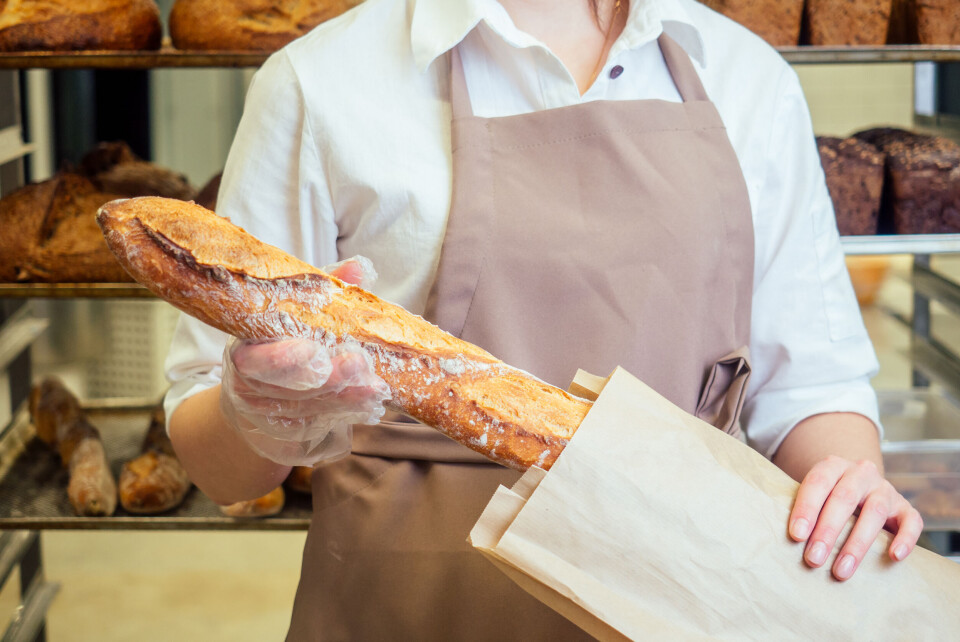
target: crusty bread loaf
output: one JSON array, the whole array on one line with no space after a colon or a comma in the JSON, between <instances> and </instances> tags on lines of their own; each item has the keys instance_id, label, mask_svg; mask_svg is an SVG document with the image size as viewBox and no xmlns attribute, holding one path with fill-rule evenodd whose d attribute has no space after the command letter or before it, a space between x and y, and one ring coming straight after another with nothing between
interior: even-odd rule
<instances>
[{"instance_id":1,"label":"crusty bread loaf","mask_svg":"<svg viewBox=\"0 0 960 642\"><path fill-rule=\"evenodd\" d=\"M855 138L818 137L817 142L829 192L833 203L838 229L841 235L868 235L877 234L883 189L885 156L873 145Z\"/></svg>"},{"instance_id":2,"label":"crusty bread loaf","mask_svg":"<svg viewBox=\"0 0 960 642\"><path fill-rule=\"evenodd\" d=\"M119 479L119 496L122 507L130 513L141 514L153 514L168 511L180 505L192 485L187 474L177 458L165 428L165 415L161 405L153 410L140 456L124 463Z\"/></svg>"},{"instance_id":3,"label":"crusty bread loaf","mask_svg":"<svg viewBox=\"0 0 960 642\"><path fill-rule=\"evenodd\" d=\"M29 403L30 414L38 437L59 453L63 466L69 469L67 496L76 514L82 516L108 516L114 513L117 499L117 488L98 431L88 420L75 396L57 378L46 378L32 388Z\"/></svg>"},{"instance_id":4,"label":"crusty bread loaf","mask_svg":"<svg viewBox=\"0 0 960 642\"><path fill-rule=\"evenodd\" d=\"M232 504L219 506L220 510L225 516L240 518L255 518L272 516L279 513L284 508L286 496L282 486L278 486L267 494L255 499L240 501Z\"/></svg>"},{"instance_id":5,"label":"crusty bread loaf","mask_svg":"<svg viewBox=\"0 0 960 642\"><path fill-rule=\"evenodd\" d=\"M153 0L10 0L0 1L0 51L129 50L154 50L160 48L162 29L158 7Z\"/></svg>"},{"instance_id":6,"label":"crusty bread loaf","mask_svg":"<svg viewBox=\"0 0 960 642\"><path fill-rule=\"evenodd\" d=\"M919 44L934 45L960 45L960 2L956 0L912 0L911 5L914 13Z\"/></svg>"},{"instance_id":7,"label":"crusty bread loaf","mask_svg":"<svg viewBox=\"0 0 960 642\"><path fill-rule=\"evenodd\" d=\"M847 0L806 0L804 11L804 20L806 40L809 44L826 46L835 45L883 45L886 41L891 16L892 0L858 0L854 2Z\"/></svg>"},{"instance_id":8,"label":"crusty bread loaf","mask_svg":"<svg viewBox=\"0 0 960 642\"><path fill-rule=\"evenodd\" d=\"M794 46L799 44L804 0L700 0L703 4L741 24L761 37L773 46Z\"/></svg>"},{"instance_id":9,"label":"crusty bread loaf","mask_svg":"<svg viewBox=\"0 0 960 642\"><path fill-rule=\"evenodd\" d=\"M97 217L110 248L133 277L178 308L223 331L242 338L310 337L331 342L357 341L372 358L376 369L392 390L392 406L494 460L522 470L534 464L548 469L588 412L591 404L507 365L481 349L440 330L423 319L255 239L239 227L193 203L150 197L110 202L101 208Z\"/></svg>"},{"instance_id":10,"label":"crusty bread loaf","mask_svg":"<svg viewBox=\"0 0 960 642\"><path fill-rule=\"evenodd\" d=\"M266 0L176 0L170 14L169 25L173 44L177 49L192 50L262 51L274 51L307 32L318 24L339 15L357 4L361 0L285 0L281 2Z\"/></svg>"},{"instance_id":11,"label":"crusty bread loaf","mask_svg":"<svg viewBox=\"0 0 960 642\"><path fill-rule=\"evenodd\" d=\"M960 3L955 0L893 0L893 8L888 43L893 44L954 45L960 44Z\"/></svg>"},{"instance_id":12,"label":"crusty bread loaf","mask_svg":"<svg viewBox=\"0 0 960 642\"><path fill-rule=\"evenodd\" d=\"M313 470L311 467L303 466L294 466L284 483L287 488L296 492L308 494L312 493L312 486L311 482Z\"/></svg>"},{"instance_id":13,"label":"crusty bread loaf","mask_svg":"<svg viewBox=\"0 0 960 642\"><path fill-rule=\"evenodd\" d=\"M895 128L876 128L856 133L854 137L878 147L885 155L885 183L880 227L882 232L908 234L959 233L960 227L960 144L941 136L932 136Z\"/></svg>"},{"instance_id":14,"label":"crusty bread loaf","mask_svg":"<svg viewBox=\"0 0 960 642\"><path fill-rule=\"evenodd\" d=\"M122 143L103 143L86 155L75 170L62 171L47 181L28 185L9 194L0 201L0 282L127 282L132 280L117 262L107 247L95 219L96 210L106 202L122 197L155 194L178 198L190 198L195 192L184 176L140 160Z\"/></svg>"}]
</instances>

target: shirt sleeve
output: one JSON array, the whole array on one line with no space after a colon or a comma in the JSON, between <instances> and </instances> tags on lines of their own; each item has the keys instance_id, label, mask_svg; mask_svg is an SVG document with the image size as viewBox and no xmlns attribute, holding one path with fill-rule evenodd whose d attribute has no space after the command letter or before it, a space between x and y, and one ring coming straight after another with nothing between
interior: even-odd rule
<instances>
[{"instance_id":1,"label":"shirt sleeve","mask_svg":"<svg viewBox=\"0 0 960 642\"><path fill-rule=\"evenodd\" d=\"M217 213L228 218L262 241L280 248L313 265L325 265L337 261L336 229L329 192L298 79L284 50L272 55L254 76L246 97L243 115L227 158L218 196ZM184 399L219 383L223 351L228 335L182 313L175 329L165 365L166 374L171 386L166 395L164 405L168 419Z\"/></svg>"},{"instance_id":2,"label":"shirt sleeve","mask_svg":"<svg viewBox=\"0 0 960 642\"><path fill-rule=\"evenodd\" d=\"M779 81L777 105L767 148L766 173L754 218L756 256L751 338L752 374L743 414L748 443L771 458L792 428L806 417L828 412L853 412L867 417L880 429L876 395L869 381L879 368L873 348L866 331L846 267L845 260L805 98L795 72L787 66Z\"/></svg>"}]
</instances>

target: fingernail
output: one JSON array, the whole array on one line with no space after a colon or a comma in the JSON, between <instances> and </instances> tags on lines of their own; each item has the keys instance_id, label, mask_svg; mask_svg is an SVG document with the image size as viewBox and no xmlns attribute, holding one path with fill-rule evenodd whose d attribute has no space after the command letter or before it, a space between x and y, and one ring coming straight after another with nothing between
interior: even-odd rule
<instances>
[{"instance_id":1,"label":"fingernail","mask_svg":"<svg viewBox=\"0 0 960 642\"><path fill-rule=\"evenodd\" d=\"M847 554L847 555L842 556L835 568L835 574L838 579L847 579L852 575L855 562L855 558L851 555Z\"/></svg>"},{"instance_id":2,"label":"fingernail","mask_svg":"<svg viewBox=\"0 0 960 642\"><path fill-rule=\"evenodd\" d=\"M809 533L809 522L803 518L799 518L793 521L791 529L791 533L794 538L801 540L806 538Z\"/></svg>"},{"instance_id":3,"label":"fingernail","mask_svg":"<svg viewBox=\"0 0 960 642\"><path fill-rule=\"evenodd\" d=\"M894 558L899 561L904 559L908 553L907 546L903 544L899 544L894 550Z\"/></svg>"},{"instance_id":4,"label":"fingernail","mask_svg":"<svg viewBox=\"0 0 960 642\"><path fill-rule=\"evenodd\" d=\"M825 545L823 542L817 541L811 546L807 555L807 560L813 565L818 566L823 564L827 555L827 550Z\"/></svg>"}]
</instances>

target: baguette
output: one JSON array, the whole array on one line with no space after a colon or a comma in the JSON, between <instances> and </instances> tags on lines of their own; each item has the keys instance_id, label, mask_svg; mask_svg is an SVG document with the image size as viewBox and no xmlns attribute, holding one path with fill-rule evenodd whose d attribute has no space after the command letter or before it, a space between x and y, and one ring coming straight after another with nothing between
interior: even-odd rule
<instances>
[{"instance_id":1,"label":"baguette","mask_svg":"<svg viewBox=\"0 0 960 642\"><path fill-rule=\"evenodd\" d=\"M162 406L158 406L153 411L142 449L142 454L124 464L119 477L119 496L122 507L128 512L136 514L153 514L165 512L180 505L192 485L186 471L180 463L175 454L165 428L165 416Z\"/></svg>"},{"instance_id":2,"label":"baguette","mask_svg":"<svg viewBox=\"0 0 960 642\"><path fill-rule=\"evenodd\" d=\"M140 283L185 312L229 334L248 339L307 337L328 342L357 341L372 359L375 369L391 388L391 406L501 464L524 471L531 465L549 469L592 405L503 362L478 347L446 333L425 320L255 239L241 228L193 203L153 197L112 201L99 209L97 218L106 239L122 266Z\"/></svg>"},{"instance_id":3,"label":"baguette","mask_svg":"<svg viewBox=\"0 0 960 642\"><path fill-rule=\"evenodd\" d=\"M30 414L38 437L48 445L58 451L63 465L69 469L68 498L76 514L80 516L108 516L114 514L117 498L117 488L109 466L98 430L90 424L77 399L58 379L50 377L33 386L29 401Z\"/></svg>"}]
</instances>

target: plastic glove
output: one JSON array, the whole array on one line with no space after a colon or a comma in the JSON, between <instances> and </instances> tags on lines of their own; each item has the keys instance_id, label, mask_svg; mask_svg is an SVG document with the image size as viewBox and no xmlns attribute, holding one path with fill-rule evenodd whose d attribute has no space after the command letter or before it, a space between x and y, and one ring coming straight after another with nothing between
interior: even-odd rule
<instances>
[{"instance_id":1,"label":"plastic glove","mask_svg":"<svg viewBox=\"0 0 960 642\"><path fill-rule=\"evenodd\" d=\"M269 459L287 465L312 465L320 461L342 457L349 452L353 423L375 424L384 413L383 402L391 397L389 387L374 371L372 360L358 344L349 342L332 346L308 339L290 339L264 342L230 339L224 352L220 410L256 452ZM372 270L366 258L358 257L324 269L329 273L347 282L370 283Z\"/></svg>"}]
</instances>

